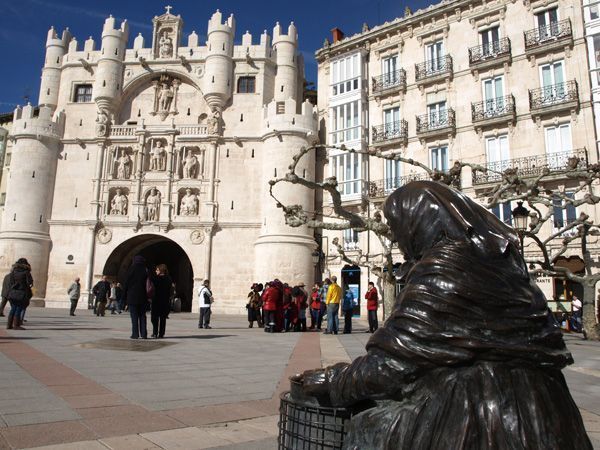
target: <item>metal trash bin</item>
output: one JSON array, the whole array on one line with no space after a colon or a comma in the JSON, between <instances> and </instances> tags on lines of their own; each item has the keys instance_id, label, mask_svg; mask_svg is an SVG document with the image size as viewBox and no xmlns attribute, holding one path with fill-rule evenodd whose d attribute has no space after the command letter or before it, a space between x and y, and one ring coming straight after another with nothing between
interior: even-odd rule
<instances>
[{"instance_id":1,"label":"metal trash bin","mask_svg":"<svg viewBox=\"0 0 600 450\"><path fill-rule=\"evenodd\" d=\"M353 414L349 409L322 406L315 402L295 400L289 392L283 392L280 397L280 408L278 450L314 450L329 449L342 450L344 438L348 428L350 419Z\"/></svg>"}]
</instances>

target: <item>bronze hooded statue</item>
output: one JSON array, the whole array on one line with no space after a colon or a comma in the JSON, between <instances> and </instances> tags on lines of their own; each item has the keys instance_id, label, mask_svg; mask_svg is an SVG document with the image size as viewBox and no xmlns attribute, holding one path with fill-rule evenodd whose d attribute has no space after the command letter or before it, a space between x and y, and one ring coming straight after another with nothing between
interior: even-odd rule
<instances>
[{"instance_id":1,"label":"bronze hooded statue","mask_svg":"<svg viewBox=\"0 0 600 450\"><path fill-rule=\"evenodd\" d=\"M467 450L499 449L530 450L592 449L579 412L567 388L561 369L574 361L563 343L561 331L553 320L541 291L530 279L525 262L518 250L518 239L515 231L468 197L437 182L417 181L398 189L386 201L384 214L407 261L406 283L388 320L367 342L367 354L349 364L343 363L298 375L294 381L302 383L301 392L333 406L349 406L373 399L375 404L352 418L344 444L346 449Z\"/></svg>"}]
</instances>

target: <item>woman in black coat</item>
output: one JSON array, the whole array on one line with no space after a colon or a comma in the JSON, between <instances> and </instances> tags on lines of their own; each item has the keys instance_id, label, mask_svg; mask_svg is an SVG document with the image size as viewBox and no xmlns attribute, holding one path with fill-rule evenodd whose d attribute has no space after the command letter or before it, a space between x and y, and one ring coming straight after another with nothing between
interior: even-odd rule
<instances>
[{"instance_id":1,"label":"woman in black coat","mask_svg":"<svg viewBox=\"0 0 600 450\"><path fill-rule=\"evenodd\" d=\"M525 262L518 249L518 238L514 230L467 197L439 183L422 181L410 183L389 195L384 208L385 217L406 260L406 284L385 324L374 333L367 344L367 354L354 360L351 364L342 363L323 369L306 372L295 380L303 383L304 392L337 406L355 405L364 400L376 400L376 406L353 416L344 448L399 450L449 449L458 450L531 450L592 449L579 411L570 394L560 369L574 362L563 341L560 330L553 321L542 293L529 276Z\"/></svg>"},{"instance_id":2,"label":"woman in black coat","mask_svg":"<svg viewBox=\"0 0 600 450\"><path fill-rule=\"evenodd\" d=\"M132 324L132 330L131 339L138 339L140 336L143 340L147 338L147 325L146 312L148 304L148 297L146 288L147 280L149 275L146 266L145 258L140 255L134 256L132 265L128 271L125 283L123 287L123 295L129 308Z\"/></svg>"},{"instance_id":3,"label":"woman in black coat","mask_svg":"<svg viewBox=\"0 0 600 450\"><path fill-rule=\"evenodd\" d=\"M152 300L151 320L153 328L152 338L163 338L165 334L167 316L169 315L170 309L170 300L173 281L169 275L167 267L164 263L157 266L155 273L152 278L155 288L154 296Z\"/></svg>"}]
</instances>

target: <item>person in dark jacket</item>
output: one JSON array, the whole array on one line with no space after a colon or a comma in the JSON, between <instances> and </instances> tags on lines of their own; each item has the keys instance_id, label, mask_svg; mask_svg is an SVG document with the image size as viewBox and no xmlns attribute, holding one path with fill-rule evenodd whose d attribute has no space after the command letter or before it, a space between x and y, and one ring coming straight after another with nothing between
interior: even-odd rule
<instances>
[{"instance_id":1,"label":"person in dark jacket","mask_svg":"<svg viewBox=\"0 0 600 450\"><path fill-rule=\"evenodd\" d=\"M344 315L344 334L350 334L352 331L352 319L354 304L354 296L350 288L351 287L346 287L342 303L342 311Z\"/></svg>"},{"instance_id":2,"label":"person in dark jacket","mask_svg":"<svg viewBox=\"0 0 600 450\"><path fill-rule=\"evenodd\" d=\"M123 294L126 302L129 308L132 324L132 330L131 339L147 338L147 323L146 312L148 304L147 292L146 288L148 276L148 271L146 267L146 261L144 257L140 255L135 255L131 266L128 271L123 289Z\"/></svg>"},{"instance_id":3,"label":"person in dark jacket","mask_svg":"<svg viewBox=\"0 0 600 450\"><path fill-rule=\"evenodd\" d=\"M31 275L31 268L28 262L25 258L20 258L13 266L9 276L9 286L7 296L11 306L7 322L7 329L16 329L21 330L25 329L21 326L24 316L25 310L29 304L32 294L33 279Z\"/></svg>"},{"instance_id":4,"label":"person in dark jacket","mask_svg":"<svg viewBox=\"0 0 600 450\"><path fill-rule=\"evenodd\" d=\"M151 319L153 329L152 336L154 338L164 338L166 327L166 320L170 310L170 300L172 285L173 283L171 277L169 276L167 266L163 264L158 265L152 278L155 288L154 297L152 298Z\"/></svg>"},{"instance_id":5,"label":"person in dark jacket","mask_svg":"<svg viewBox=\"0 0 600 450\"><path fill-rule=\"evenodd\" d=\"M0 308L0 317L4 317L4 311L5 307L8 302L8 298L7 296L10 286L10 273L6 274L3 280L2 289L0 296L1 297Z\"/></svg>"},{"instance_id":6,"label":"person in dark jacket","mask_svg":"<svg viewBox=\"0 0 600 450\"><path fill-rule=\"evenodd\" d=\"M103 275L101 280L93 287L92 292L95 296L94 313L98 316L104 316L105 314L106 305L110 296L110 292L111 286L107 279L107 275Z\"/></svg>"}]
</instances>

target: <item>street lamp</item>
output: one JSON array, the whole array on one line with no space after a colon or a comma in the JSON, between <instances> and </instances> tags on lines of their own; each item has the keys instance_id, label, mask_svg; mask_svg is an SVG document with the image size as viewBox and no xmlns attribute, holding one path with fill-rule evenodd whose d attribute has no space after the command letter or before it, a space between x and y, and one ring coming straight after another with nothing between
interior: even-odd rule
<instances>
[{"instance_id":1,"label":"street lamp","mask_svg":"<svg viewBox=\"0 0 600 450\"><path fill-rule=\"evenodd\" d=\"M315 265L319 264L321 256L320 252L317 250L316 250L311 253L313 265Z\"/></svg>"},{"instance_id":2,"label":"street lamp","mask_svg":"<svg viewBox=\"0 0 600 450\"><path fill-rule=\"evenodd\" d=\"M521 201L517 202L518 206L512 210L512 212L514 227L520 235L524 233L527 229L529 217L529 210L523 206L523 202Z\"/></svg>"}]
</instances>

